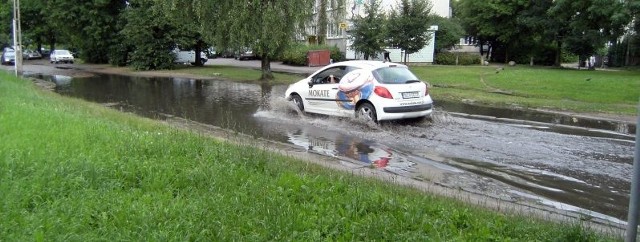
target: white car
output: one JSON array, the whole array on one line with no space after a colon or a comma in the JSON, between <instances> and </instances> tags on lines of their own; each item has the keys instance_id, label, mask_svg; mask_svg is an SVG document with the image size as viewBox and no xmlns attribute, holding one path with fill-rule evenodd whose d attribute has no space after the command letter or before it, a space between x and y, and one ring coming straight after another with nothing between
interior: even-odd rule
<instances>
[{"instance_id":1,"label":"white car","mask_svg":"<svg viewBox=\"0 0 640 242\"><path fill-rule=\"evenodd\" d=\"M308 77L289 86L285 93L285 98L293 102L301 111L333 116L362 118L373 121L391 120L426 117L430 116L433 110L433 101L430 96L428 84L418 79L405 65L388 62L374 61L348 61L331 64L317 71Z\"/></svg>"},{"instance_id":2,"label":"white car","mask_svg":"<svg viewBox=\"0 0 640 242\"><path fill-rule=\"evenodd\" d=\"M196 61L196 52L192 50L190 51L184 51L176 48L176 49L172 50L176 57L174 63L181 64L190 64L195 65ZM203 52L200 53L201 63L204 64L208 61L208 59L207 55Z\"/></svg>"},{"instance_id":3,"label":"white car","mask_svg":"<svg viewBox=\"0 0 640 242\"><path fill-rule=\"evenodd\" d=\"M72 54L67 50L55 50L50 53L50 62L55 64L60 63L68 63L73 64L74 62L74 58Z\"/></svg>"}]
</instances>

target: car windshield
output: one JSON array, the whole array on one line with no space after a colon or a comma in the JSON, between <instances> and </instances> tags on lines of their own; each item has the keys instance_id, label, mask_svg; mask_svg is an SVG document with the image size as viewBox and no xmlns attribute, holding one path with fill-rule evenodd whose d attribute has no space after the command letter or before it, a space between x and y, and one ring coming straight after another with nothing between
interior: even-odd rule
<instances>
[{"instance_id":1,"label":"car windshield","mask_svg":"<svg viewBox=\"0 0 640 242\"><path fill-rule=\"evenodd\" d=\"M390 67L385 67L374 70L373 73L378 82L385 84L403 84L413 82L418 82L419 80L410 70L404 67L394 66Z\"/></svg>"},{"instance_id":2,"label":"car windshield","mask_svg":"<svg viewBox=\"0 0 640 242\"><path fill-rule=\"evenodd\" d=\"M10 57L15 56L15 52L13 51L6 51L5 53L5 57L6 56Z\"/></svg>"},{"instance_id":3,"label":"car windshield","mask_svg":"<svg viewBox=\"0 0 640 242\"><path fill-rule=\"evenodd\" d=\"M54 53L57 55L70 55L69 51L65 50L59 50Z\"/></svg>"}]
</instances>

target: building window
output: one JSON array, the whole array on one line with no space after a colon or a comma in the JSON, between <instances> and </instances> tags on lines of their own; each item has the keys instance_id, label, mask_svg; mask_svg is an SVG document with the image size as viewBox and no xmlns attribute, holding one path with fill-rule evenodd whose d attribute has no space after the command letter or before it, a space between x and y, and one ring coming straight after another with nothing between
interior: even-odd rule
<instances>
[{"instance_id":1,"label":"building window","mask_svg":"<svg viewBox=\"0 0 640 242\"><path fill-rule=\"evenodd\" d=\"M339 23L334 22L330 22L328 25L327 30L327 37L330 38L337 38L342 37L343 33L344 30L339 28Z\"/></svg>"}]
</instances>

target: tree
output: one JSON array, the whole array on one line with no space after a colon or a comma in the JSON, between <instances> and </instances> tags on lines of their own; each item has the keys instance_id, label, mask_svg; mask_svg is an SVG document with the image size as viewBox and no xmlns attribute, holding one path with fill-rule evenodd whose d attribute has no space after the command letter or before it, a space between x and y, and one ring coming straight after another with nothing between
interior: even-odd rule
<instances>
[{"instance_id":1,"label":"tree","mask_svg":"<svg viewBox=\"0 0 640 242\"><path fill-rule=\"evenodd\" d=\"M262 80L268 80L273 79L270 62L279 55L295 41L296 35L304 30L304 23L310 19L315 0L299 0L295 1L281 0L236 0L234 1L221 1L216 7L217 13L212 14L217 16L209 33L220 33L213 34L214 42L224 47L230 47L235 49L246 48L251 48L261 59Z\"/></svg>"},{"instance_id":2,"label":"tree","mask_svg":"<svg viewBox=\"0 0 640 242\"><path fill-rule=\"evenodd\" d=\"M139 70L168 69L172 67L175 57L171 51L175 46L176 27L171 23L170 19L166 18L160 6L156 5L153 0L133 0L129 2L129 6L125 12L127 22L120 34L122 42L118 43L120 56L112 56L110 61L114 64L122 65L128 64Z\"/></svg>"},{"instance_id":3,"label":"tree","mask_svg":"<svg viewBox=\"0 0 640 242\"><path fill-rule=\"evenodd\" d=\"M453 47L460 42L460 38L464 36L464 31L461 26L459 22L455 19L446 18L439 16L433 16L433 23L438 26L438 30L436 36L435 47L435 51L439 52Z\"/></svg>"},{"instance_id":4,"label":"tree","mask_svg":"<svg viewBox=\"0 0 640 242\"><path fill-rule=\"evenodd\" d=\"M12 8L13 4L11 0L0 0L1 4L0 11L0 23L3 23L0 27L0 47L4 47L13 45L12 34L11 36L12 30L13 12Z\"/></svg>"},{"instance_id":5,"label":"tree","mask_svg":"<svg viewBox=\"0 0 640 242\"><path fill-rule=\"evenodd\" d=\"M164 18L168 18L177 32L175 36L177 44L181 49L194 49L196 54L195 66L200 66L204 65L201 60L201 52L206 46L206 42L212 42L205 40L205 36L213 36L212 31L206 28L212 23L216 21L216 10L219 1L215 0L155 0L156 4L160 6L165 15Z\"/></svg>"},{"instance_id":6,"label":"tree","mask_svg":"<svg viewBox=\"0 0 640 242\"><path fill-rule=\"evenodd\" d=\"M495 1L460 0L456 5L456 9L459 18L468 34L479 40L480 44L489 43L491 49L494 54L490 56L496 61L506 62L510 60L510 51L517 50L518 39L521 29L517 19L519 13L528 6L531 1L527 0ZM496 54L501 51L500 55Z\"/></svg>"},{"instance_id":7,"label":"tree","mask_svg":"<svg viewBox=\"0 0 640 242\"><path fill-rule=\"evenodd\" d=\"M127 0L48 0L50 8L46 10L50 14L51 20L55 22L56 30L65 37L70 47L77 47L80 51L80 55L83 60L90 63L108 63L108 57L106 53L110 51L112 46L116 45L117 35L123 25L120 21L120 15L127 5Z\"/></svg>"},{"instance_id":8,"label":"tree","mask_svg":"<svg viewBox=\"0 0 640 242\"><path fill-rule=\"evenodd\" d=\"M404 56L405 63L407 60L407 56L420 50L430 43L431 33L428 32L429 26L429 16L431 9L429 2L425 0L402 0L392 11L388 20L387 35L389 45L397 47L404 51L405 57Z\"/></svg>"},{"instance_id":9,"label":"tree","mask_svg":"<svg viewBox=\"0 0 640 242\"><path fill-rule=\"evenodd\" d=\"M630 13L625 8L624 3L617 0L583 0L579 1L571 0L556 0L551 8L549 9L547 17L553 21L553 25L558 27L553 28L555 35L555 41L558 46L558 51L555 65L559 65L559 57L561 54L563 44L572 53L580 56L580 60L584 60L589 56L595 53L597 49L604 47L605 43L616 39L624 33L624 27L631 21Z\"/></svg>"},{"instance_id":10,"label":"tree","mask_svg":"<svg viewBox=\"0 0 640 242\"><path fill-rule=\"evenodd\" d=\"M56 26L54 22L50 20L52 15L48 13L49 6L50 8L49 2L37 0L21 0L20 6L21 8L21 26L24 42L35 44L37 51L41 50L43 44L49 44L51 49L55 48L55 43L58 35L55 30Z\"/></svg>"},{"instance_id":11,"label":"tree","mask_svg":"<svg viewBox=\"0 0 640 242\"><path fill-rule=\"evenodd\" d=\"M386 35L385 32L385 17L380 11L380 1L373 1L369 4L365 4L365 16L355 16L352 18L353 24L353 28L351 32L351 37L353 40L352 47L355 51L363 54L366 60L374 56L383 49Z\"/></svg>"}]
</instances>

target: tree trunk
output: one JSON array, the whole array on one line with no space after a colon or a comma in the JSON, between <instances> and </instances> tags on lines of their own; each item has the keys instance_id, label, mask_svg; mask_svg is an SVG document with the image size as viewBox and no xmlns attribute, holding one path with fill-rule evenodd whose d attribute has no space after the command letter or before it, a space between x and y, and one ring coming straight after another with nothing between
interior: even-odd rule
<instances>
[{"instance_id":1,"label":"tree trunk","mask_svg":"<svg viewBox=\"0 0 640 242\"><path fill-rule=\"evenodd\" d=\"M322 45L325 43L326 38L328 21L327 16L327 1L330 1L328 0L320 0L318 12L317 32L316 36L317 44Z\"/></svg>"},{"instance_id":2,"label":"tree trunk","mask_svg":"<svg viewBox=\"0 0 640 242\"><path fill-rule=\"evenodd\" d=\"M561 41L557 41L557 48L555 57L554 66L559 67L561 66L561 62L562 48L562 43Z\"/></svg>"},{"instance_id":3,"label":"tree trunk","mask_svg":"<svg viewBox=\"0 0 640 242\"><path fill-rule=\"evenodd\" d=\"M505 52L504 56L505 60L504 59L505 64L508 64L509 62L509 48L507 47L505 47Z\"/></svg>"},{"instance_id":4,"label":"tree trunk","mask_svg":"<svg viewBox=\"0 0 640 242\"><path fill-rule=\"evenodd\" d=\"M204 43L201 39L198 39L195 46L195 66L202 66L205 64L202 62L202 58L201 54Z\"/></svg>"},{"instance_id":5,"label":"tree trunk","mask_svg":"<svg viewBox=\"0 0 640 242\"><path fill-rule=\"evenodd\" d=\"M261 72L262 70L261 80L265 81L274 79L274 77L270 66L270 62L271 62L268 56L264 55L261 58Z\"/></svg>"}]
</instances>

